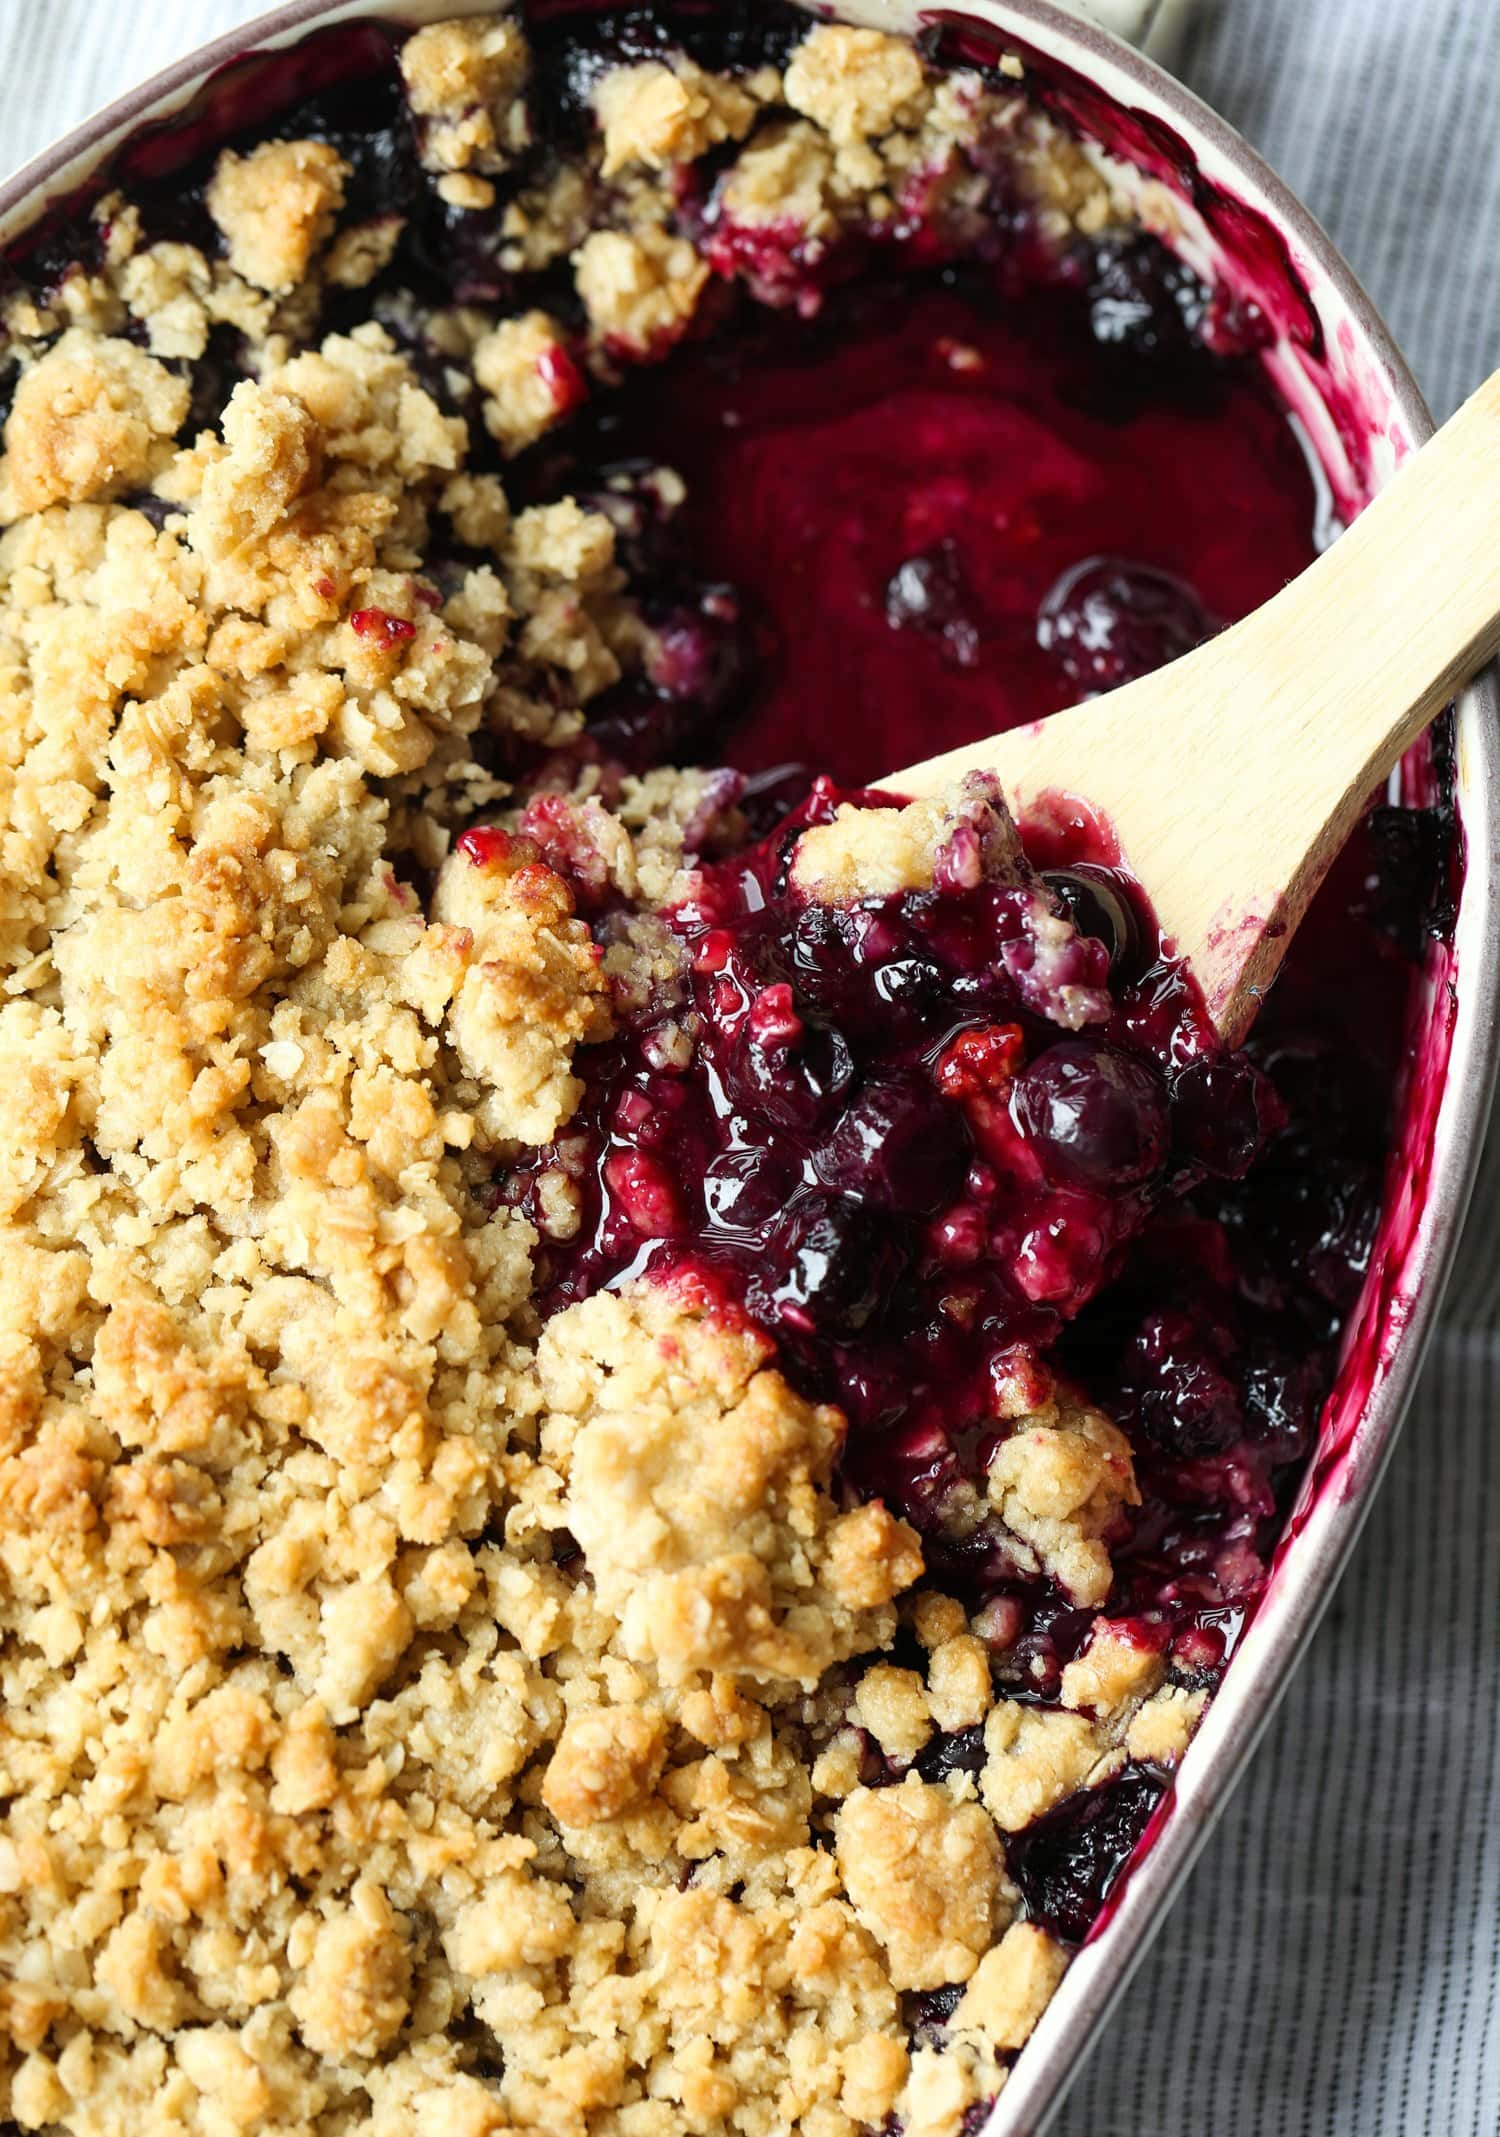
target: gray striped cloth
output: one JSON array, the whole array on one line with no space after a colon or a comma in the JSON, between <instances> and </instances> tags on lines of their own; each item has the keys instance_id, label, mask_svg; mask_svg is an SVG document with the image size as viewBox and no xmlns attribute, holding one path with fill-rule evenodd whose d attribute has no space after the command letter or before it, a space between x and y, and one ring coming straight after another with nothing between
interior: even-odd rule
<instances>
[{"instance_id":1,"label":"gray striped cloth","mask_svg":"<svg viewBox=\"0 0 1500 2137\"><path fill-rule=\"evenodd\" d=\"M1331 1613L1246 1781L1059 2122L1068 2137L1497 2137L1500 2116L1500 1150L1482 1187L1444 1325L1383 1493ZM1374 293L1440 416L1500 361L1500 156L1495 143L1499 0L1212 0L1183 70L1262 149L1318 214ZM193 44L255 13L251 0L154 0L123 15L110 0L0 0L0 162L15 164L96 104Z\"/></svg>"},{"instance_id":2,"label":"gray striped cloth","mask_svg":"<svg viewBox=\"0 0 1500 2137\"><path fill-rule=\"evenodd\" d=\"M1064 2137L1489 2137L1500 2131L1500 1140L1494 1137L1443 1323L1387 1479L1349 1571L1260 1753L1058 2122ZM1493 118L1500 71L1500 9L1495 0L1219 0L1181 62L1189 81L1261 148L1328 228L1381 307L1439 418L1500 363L1500 161Z\"/></svg>"}]
</instances>

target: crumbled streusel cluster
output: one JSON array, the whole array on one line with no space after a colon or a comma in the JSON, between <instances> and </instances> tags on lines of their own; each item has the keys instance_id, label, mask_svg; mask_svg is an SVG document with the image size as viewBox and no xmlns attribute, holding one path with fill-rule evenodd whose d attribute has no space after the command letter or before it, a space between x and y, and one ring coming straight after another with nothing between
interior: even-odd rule
<instances>
[{"instance_id":1,"label":"crumbled streusel cluster","mask_svg":"<svg viewBox=\"0 0 1500 2137\"><path fill-rule=\"evenodd\" d=\"M213 241L163 236L118 192L96 205L94 256L6 307L14 388L0 465L3 1003L0 1007L0 1687L0 2113L27 2131L480 2137L955 2135L996 2092L1067 1963L1006 1876L1006 1836L1133 1758L1171 1764L1202 1706L1129 1631L1100 1618L1051 1708L996 1695L984 1629L928 1584L914 1531L839 1489L842 1417L797 1395L754 1329L685 1292L637 1285L540 1319L531 1299L536 1230L492 1193L497 1170L563 1129L580 1094L575 1060L672 953L649 917L735 829L733 784L698 769L602 778L582 754L549 799L573 859L473 824L525 825L525 766L565 760L599 694L661 656L606 514L562 496L512 509L501 467L635 360L710 320L730 284L777 303L810 265L916 211L958 249L984 216L997 159L1056 229L1101 227L1117 210L1093 165L992 79L932 72L903 40L823 25L774 62L718 75L671 47L598 70L577 141L540 143L525 30L505 15L424 28L398 56L421 160L452 219L501 217L496 256L519 301L422 303L420 359L399 300L356 317L401 242L400 221L361 209L351 158L332 140L276 137L219 156L203 195ZM989 1473L989 1500L1022 1554L1083 1610L1106 1600L1111 1528L1136 1493L1127 1441L1061 1387L1011 1415ZM885 865L854 822L822 837L828 897ZM914 1764L938 1736L982 1729L982 1756L930 1782ZM194 368L229 336L238 383L201 421ZM943 1989L947 2025L912 2035L910 1996ZM684 167L706 158L713 206L688 217ZM607 890L616 922L603 941L588 926L585 887Z\"/></svg>"}]
</instances>

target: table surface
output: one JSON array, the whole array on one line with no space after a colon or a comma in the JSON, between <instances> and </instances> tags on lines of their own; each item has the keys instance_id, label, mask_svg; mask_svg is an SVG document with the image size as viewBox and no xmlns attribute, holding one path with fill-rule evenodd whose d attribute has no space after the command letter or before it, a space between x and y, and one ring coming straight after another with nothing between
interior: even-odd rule
<instances>
[{"instance_id":1,"label":"table surface","mask_svg":"<svg viewBox=\"0 0 1500 2137\"><path fill-rule=\"evenodd\" d=\"M1500 2114L1500 1151L1493 1152L1440 1335L1387 1482L1332 1610L1243 1786L1059 2121L1062 2137L1496 2137ZM1205 17L1182 65L1190 81L1262 148L1319 216L1371 289L1440 416L1500 360L1500 157L1494 125L1500 22L1497 0L1205 0ZM248 0L158 0L126 12L108 0L0 0L0 165L13 166L90 110L193 44L258 12Z\"/></svg>"}]
</instances>

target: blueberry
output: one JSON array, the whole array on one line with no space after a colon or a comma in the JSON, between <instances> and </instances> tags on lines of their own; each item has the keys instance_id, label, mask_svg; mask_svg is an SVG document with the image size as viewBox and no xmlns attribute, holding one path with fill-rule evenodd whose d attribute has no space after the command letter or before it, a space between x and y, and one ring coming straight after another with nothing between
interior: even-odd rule
<instances>
[{"instance_id":1,"label":"blueberry","mask_svg":"<svg viewBox=\"0 0 1500 2137\"><path fill-rule=\"evenodd\" d=\"M1087 559L1061 576L1045 597L1038 614L1037 642L1054 660L1078 696L1096 696L1159 669L1205 641L1218 628L1191 587L1167 572L1140 563L1103 556Z\"/></svg>"},{"instance_id":2,"label":"blueberry","mask_svg":"<svg viewBox=\"0 0 1500 2137\"><path fill-rule=\"evenodd\" d=\"M749 1113L783 1128L811 1130L832 1111L851 1086L856 1072L850 1048L842 1033L830 1026L805 1024L794 1037L760 1031L751 1017L736 1036L725 1071L726 1086L735 1103Z\"/></svg>"},{"instance_id":3,"label":"blueberry","mask_svg":"<svg viewBox=\"0 0 1500 2137\"><path fill-rule=\"evenodd\" d=\"M877 1741L868 1731L859 1730L858 1778L861 1786L874 1789L896 1785L903 1779L906 1768L886 1757Z\"/></svg>"},{"instance_id":4,"label":"blueberry","mask_svg":"<svg viewBox=\"0 0 1500 2137\"><path fill-rule=\"evenodd\" d=\"M813 1161L818 1177L828 1185L869 1204L911 1214L927 1214L941 1207L959 1188L970 1160L969 1141L960 1110L939 1098L923 1078L898 1072L870 1079L841 1116Z\"/></svg>"},{"instance_id":5,"label":"blueberry","mask_svg":"<svg viewBox=\"0 0 1500 2137\"><path fill-rule=\"evenodd\" d=\"M1137 1770L1101 1787L1080 1792L1057 1810L1006 1841L1007 1870L1019 1886L1031 1917L1045 1923L1068 1942L1082 1941L1138 1843L1163 1792L1164 1782L1154 1774Z\"/></svg>"},{"instance_id":6,"label":"blueberry","mask_svg":"<svg viewBox=\"0 0 1500 2137\"><path fill-rule=\"evenodd\" d=\"M1043 880L1065 909L1080 933L1103 943L1109 951L1111 970L1139 949L1139 932L1133 912L1111 869L1096 864L1080 863L1069 869L1046 872Z\"/></svg>"},{"instance_id":7,"label":"blueberry","mask_svg":"<svg viewBox=\"0 0 1500 2137\"><path fill-rule=\"evenodd\" d=\"M847 908L813 902L798 910L781 955L799 997L863 1038L886 1043L917 1037L950 992L942 967L926 951L917 934L887 909Z\"/></svg>"},{"instance_id":8,"label":"blueberry","mask_svg":"<svg viewBox=\"0 0 1500 2137\"><path fill-rule=\"evenodd\" d=\"M1040 1604L1033 1612L1030 1626L1014 1643L1001 1672L1005 1679L1050 1700L1059 1694L1062 1670L1075 1658L1087 1639L1093 1613L1076 1609L1060 1599Z\"/></svg>"},{"instance_id":9,"label":"blueberry","mask_svg":"<svg viewBox=\"0 0 1500 2137\"><path fill-rule=\"evenodd\" d=\"M1367 833L1377 863L1368 880L1367 914L1374 926L1392 938L1413 961L1420 959L1431 941L1450 934L1454 916L1452 858L1457 830L1452 805L1437 808L1383 807L1373 810L1367 820Z\"/></svg>"},{"instance_id":10,"label":"blueberry","mask_svg":"<svg viewBox=\"0 0 1500 2137\"><path fill-rule=\"evenodd\" d=\"M1324 1388L1324 1374L1318 1358L1293 1359L1278 1357L1261 1359L1247 1370L1244 1381L1245 1435L1266 1448L1277 1463L1300 1460L1312 1446Z\"/></svg>"},{"instance_id":11,"label":"blueberry","mask_svg":"<svg viewBox=\"0 0 1500 2137\"><path fill-rule=\"evenodd\" d=\"M1097 342L1144 358L1179 357L1199 352L1212 307L1212 292L1204 282L1160 241L1144 233L1107 238L1097 246L1088 297L1090 325Z\"/></svg>"},{"instance_id":12,"label":"blueberry","mask_svg":"<svg viewBox=\"0 0 1500 2137\"><path fill-rule=\"evenodd\" d=\"M750 1283L749 1302L758 1318L836 1342L858 1334L887 1302L903 1271L907 1256L900 1241L851 1203L832 1196L807 1195L788 1208L769 1232L762 1267Z\"/></svg>"},{"instance_id":13,"label":"blueberry","mask_svg":"<svg viewBox=\"0 0 1500 2137\"><path fill-rule=\"evenodd\" d=\"M1284 1270L1306 1291L1342 1313L1352 1305L1368 1265L1380 1211L1381 1176L1379 1164L1351 1151L1330 1150L1323 1139L1299 1135L1277 1148L1275 1165L1257 1176L1260 1194L1266 1203L1270 1243Z\"/></svg>"},{"instance_id":14,"label":"blueberry","mask_svg":"<svg viewBox=\"0 0 1500 2137\"><path fill-rule=\"evenodd\" d=\"M731 1148L718 1155L706 1169L703 1181L704 1200L712 1224L719 1228L746 1231L764 1226L786 1203L788 1191L787 1177L762 1149Z\"/></svg>"},{"instance_id":15,"label":"blueberry","mask_svg":"<svg viewBox=\"0 0 1500 2137\"><path fill-rule=\"evenodd\" d=\"M927 550L906 559L893 574L885 590L885 615L892 630L915 630L936 640L948 662L965 670L977 665L980 652L980 630L972 615L957 548L951 539L944 538Z\"/></svg>"},{"instance_id":16,"label":"blueberry","mask_svg":"<svg viewBox=\"0 0 1500 2137\"><path fill-rule=\"evenodd\" d=\"M1157 1075L1144 1063L1110 1046L1074 1039L1051 1047L1024 1069L1013 1084L1012 1109L1019 1128L1038 1150L1050 1174L1069 1184L1107 1192L1121 1191L1148 1179L1161 1165L1167 1149L1166 1099Z\"/></svg>"},{"instance_id":17,"label":"blueberry","mask_svg":"<svg viewBox=\"0 0 1500 2137\"><path fill-rule=\"evenodd\" d=\"M1244 1414L1237 1385L1227 1370L1229 1342L1203 1315L1168 1309L1149 1314L1136 1335L1124 1372L1136 1426L1151 1443L1171 1456L1191 1458L1223 1452L1244 1431Z\"/></svg>"},{"instance_id":18,"label":"blueberry","mask_svg":"<svg viewBox=\"0 0 1500 2137\"><path fill-rule=\"evenodd\" d=\"M807 903L796 915L786 947L797 996L827 1013L842 1012L850 992L864 992L861 975L856 978L859 953L858 920L852 909L818 902Z\"/></svg>"},{"instance_id":19,"label":"blueberry","mask_svg":"<svg viewBox=\"0 0 1500 2137\"><path fill-rule=\"evenodd\" d=\"M986 1762L985 1733L981 1725L937 1736L929 1742L916 1761L916 1770L923 1780L932 1783L940 1782L956 1771L978 1776Z\"/></svg>"},{"instance_id":20,"label":"blueberry","mask_svg":"<svg viewBox=\"0 0 1500 2137\"><path fill-rule=\"evenodd\" d=\"M948 2024L964 1993L962 1984L949 1984L936 1989L907 1993L902 2000L902 2015L910 2034L926 2044L938 2045L937 2037Z\"/></svg>"},{"instance_id":21,"label":"blueberry","mask_svg":"<svg viewBox=\"0 0 1500 2137\"><path fill-rule=\"evenodd\" d=\"M1269 1136L1284 1121L1284 1110L1267 1078L1242 1054L1191 1060L1173 1079L1173 1140L1181 1153L1220 1179L1240 1179L1265 1146Z\"/></svg>"},{"instance_id":22,"label":"blueberry","mask_svg":"<svg viewBox=\"0 0 1500 2137\"><path fill-rule=\"evenodd\" d=\"M652 634L646 656L646 673L653 687L667 699L695 704L709 720L719 715L742 692L752 661L752 646L738 596L728 586L703 586L695 603L679 602L647 614Z\"/></svg>"},{"instance_id":23,"label":"blueberry","mask_svg":"<svg viewBox=\"0 0 1500 2137\"><path fill-rule=\"evenodd\" d=\"M888 1031L903 1034L915 1028L941 997L944 984L942 971L932 960L916 956L893 958L875 967L872 973L872 989Z\"/></svg>"},{"instance_id":24,"label":"blueberry","mask_svg":"<svg viewBox=\"0 0 1500 2137\"><path fill-rule=\"evenodd\" d=\"M816 901L800 906L794 913L780 953L799 997L841 1023L851 1018L862 1028L870 1023L873 1004L874 970L881 960L869 943L871 915L862 909L827 905Z\"/></svg>"}]
</instances>

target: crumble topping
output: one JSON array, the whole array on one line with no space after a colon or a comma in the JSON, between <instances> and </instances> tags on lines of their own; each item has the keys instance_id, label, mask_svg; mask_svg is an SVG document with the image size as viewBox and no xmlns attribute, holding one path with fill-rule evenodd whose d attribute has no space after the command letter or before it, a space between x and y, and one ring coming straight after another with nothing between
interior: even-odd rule
<instances>
[{"instance_id":1,"label":"crumble topping","mask_svg":"<svg viewBox=\"0 0 1500 2137\"><path fill-rule=\"evenodd\" d=\"M537 441L582 391L582 383L572 365L563 332L545 312L535 311L499 323L474 342L471 358L474 379L484 393L483 411L486 428L508 456Z\"/></svg>"},{"instance_id":2,"label":"crumble topping","mask_svg":"<svg viewBox=\"0 0 1500 2137\"><path fill-rule=\"evenodd\" d=\"M287 293L305 276L315 254L333 230L350 167L329 145L313 141L290 142L270 141L243 157L227 150L220 158L206 196L208 211L227 243L230 267L252 285L273 293Z\"/></svg>"},{"instance_id":3,"label":"crumble topping","mask_svg":"<svg viewBox=\"0 0 1500 2137\"><path fill-rule=\"evenodd\" d=\"M412 111L421 121L421 151L426 167L440 173L499 174L528 144L532 133L524 93L530 69L530 55L524 32L516 20L499 15L433 23L413 33L401 48L400 64ZM486 186L478 192L459 193L454 204L472 209L489 206L494 191Z\"/></svg>"},{"instance_id":4,"label":"crumble topping","mask_svg":"<svg viewBox=\"0 0 1500 2137\"><path fill-rule=\"evenodd\" d=\"M970 1978L1008 1912L1003 1855L991 1818L975 1802L955 1802L947 1790L909 1777L898 1787L877 1791L859 1789L844 1802L837 1819L838 1860L855 1912L886 1949L893 1984L900 1989L930 1989Z\"/></svg>"},{"instance_id":5,"label":"crumble topping","mask_svg":"<svg viewBox=\"0 0 1500 2137\"><path fill-rule=\"evenodd\" d=\"M984 1721L994 1700L989 1653L981 1640L963 1630L932 1648L927 1667L926 1698L933 1721L941 1732L953 1733L978 1726Z\"/></svg>"},{"instance_id":6,"label":"crumble topping","mask_svg":"<svg viewBox=\"0 0 1500 2137\"><path fill-rule=\"evenodd\" d=\"M564 1518L589 1563L599 1603L619 1615L625 1653L656 1665L668 1682L701 1668L768 1684L791 1679L810 1691L834 1662L889 1642L896 1622L888 1605L922 1570L916 1535L872 1506L838 1515L828 1489L844 1428L839 1412L797 1398L780 1374L763 1368L769 1348L763 1337L683 1314L653 1287L631 1297L605 1293L554 1317L543 1334L537 1365L551 1413L542 1420L541 1451L565 1480Z\"/></svg>"},{"instance_id":7,"label":"crumble topping","mask_svg":"<svg viewBox=\"0 0 1500 2137\"><path fill-rule=\"evenodd\" d=\"M604 347L639 357L659 356L687 328L709 279L710 269L688 239L647 224L635 231L595 230L575 253L575 282L594 336Z\"/></svg>"},{"instance_id":8,"label":"crumble topping","mask_svg":"<svg viewBox=\"0 0 1500 2137\"><path fill-rule=\"evenodd\" d=\"M752 90L735 81L713 77L683 55L673 65L652 61L611 69L601 81L593 99L604 137L601 175L608 180L633 162L655 168L694 160L722 142L742 140L756 121L758 101ZM753 85L773 101L778 87L774 76Z\"/></svg>"},{"instance_id":9,"label":"crumble topping","mask_svg":"<svg viewBox=\"0 0 1500 2137\"><path fill-rule=\"evenodd\" d=\"M1115 1625L1103 1618L1096 1620L1084 1650L1062 1671L1061 1696L1063 1706L1109 1716L1156 1690L1165 1674L1165 1660L1155 1643L1142 1639L1131 1624Z\"/></svg>"},{"instance_id":10,"label":"crumble topping","mask_svg":"<svg viewBox=\"0 0 1500 2137\"><path fill-rule=\"evenodd\" d=\"M1168 1686L1146 1701L1130 1719L1124 1740L1131 1759L1169 1767L1179 1763L1208 1702L1206 1691L1190 1692L1180 1687Z\"/></svg>"},{"instance_id":11,"label":"crumble topping","mask_svg":"<svg viewBox=\"0 0 1500 2137\"><path fill-rule=\"evenodd\" d=\"M848 903L931 887L943 880L1023 881L1026 871L1019 838L1008 815L992 805L992 787L979 775L971 775L960 791L946 797L914 802L898 808L839 806L831 822L809 828L800 837L792 867L792 881L805 895L830 903Z\"/></svg>"},{"instance_id":12,"label":"crumble topping","mask_svg":"<svg viewBox=\"0 0 1500 2137\"><path fill-rule=\"evenodd\" d=\"M996 2049L1015 2049L1024 2045L1065 1971L1065 1959L1057 1944L1033 1923L1016 1922L981 1959L953 2016L959 2031L974 2030Z\"/></svg>"},{"instance_id":13,"label":"crumble topping","mask_svg":"<svg viewBox=\"0 0 1500 2137\"><path fill-rule=\"evenodd\" d=\"M128 342L71 328L20 378L13 403L0 505L11 516L44 511L49 505L106 499L148 483L171 456L171 442L187 412L190 388L163 365Z\"/></svg>"},{"instance_id":14,"label":"crumble topping","mask_svg":"<svg viewBox=\"0 0 1500 2137\"><path fill-rule=\"evenodd\" d=\"M617 1818L649 1796L666 1760L666 1727L662 1715L635 1703L615 1708L600 1708L577 1714L566 1723L547 1767L542 1788L542 1802L562 1826L583 1826Z\"/></svg>"},{"instance_id":15,"label":"crumble topping","mask_svg":"<svg viewBox=\"0 0 1500 2137\"><path fill-rule=\"evenodd\" d=\"M573 1048L608 1029L606 987L598 949L575 910L569 885L521 841L502 835L477 852L460 849L443 864L431 905L460 976L445 1017L458 1068L481 1092L472 1117L496 1141L542 1142L569 1117L580 1089L571 1069Z\"/></svg>"},{"instance_id":16,"label":"crumble topping","mask_svg":"<svg viewBox=\"0 0 1500 2137\"><path fill-rule=\"evenodd\" d=\"M1059 1392L1057 1399L1025 1419L997 1448L988 1469L987 1495L1009 1530L1080 1606L1099 1605L1107 1596L1112 1575L1106 1540L1122 1509L1139 1503L1128 1440L1102 1413Z\"/></svg>"},{"instance_id":17,"label":"crumble topping","mask_svg":"<svg viewBox=\"0 0 1500 2137\"><path fill-rule=\"evenodd\" d=\"M915 49L903 40L878 31L826 24L813 30L801 43L784 76L784 101L819 127L838 147L891 132L904 117L910 118L927 95L925 73Z\"/></svg>"},{"instance_id":18,"label":"crumble topping","mask_svg":"<svg viewBox=\"0 0 1500 2137\"><path fill-rule=\"evenodd\" d=\"M837 227L837 203L833 189L836 157L826 136L812 124L784 119L765 128L736 160L723 188L724 211L738 224L789 227L804 244L827 236Z\"/></svg>"},{"instance_id":19,"label":"crumble topping","mask_svg":"<svg viewBox=\"0 0 1500 2137\"><path fill-rule=\"evenodd\" d=\"M1068 1961L1008 1875L1002 1838L1133 1760L1173 1764L1204 1705L1103 1618L1047 1708L1006 1696L1004 1629L924 1580L924 1538L842 1481L843 1415L800 1394L755 1326L708 1299L644 1283L540 1317L538 1251L580 1226L579 1186L559 1159L529 1221L494 1192L516 1155L564 1136L580 1096L579 1057L635 1005L681 988L680 952L658 919L734 825L739 781L707 769L614 770L578 751L592 701L671 666L608 501L507 492L508 468L633 358L654 358L697 322L716 283L787 302L777 275L734 254L737 226L828 246L920 197L954 243L972 228L989 181L969 147L999 127L1023 180L1072 229L1114 212L1073 145L970 73L937 77L903 39L821 25L777 67L715 75L679 52L602 71L587 142L537 162L531 55L520 20L505 14L422 28L398 57L419 153L456 228L494 214L506 274L554 273L538 296L348 314L397 256L403 221L353 210L355 166L327 141L295 136L222 152L205 183L203 241L161 240L117 193L94 211L98 252L54 288L6 300L14 388L1 463L0 1197L0 1689L1 2114L35 2131L465 2132L465 2137L674 2137L678 2131L946 2137L994 2096ZM1124 1434L1067 1391L1003 1407L984 1500L953 1509L946 1538L995 1520L1019 1578L1051 1577L1080 1609L1106 1604L1111 1533L1139 1496ZM935 804L847 811L802 838L796 882L825 904L1023 870L999 797L973 787ZM900 1996L964 1985L941 2044L912 2047ZM238 378L200 422L188 372L229 332ZM711 203L695 223L662 173L708 156ZM982 1754L930 1781L918 1764L982 1731Z\"/></svg>"},{"instance_id":20,"label":"crumble topping","mask_svg":"<svg viewBox=\"0 0 1500 2137\"><path fill-rule=\"evenodd\" d=\"M1101 1768L1110 1755L1107 1738L1084 1716L1005 1701L996 1706L986 1722L984 1739L987 1756L980 1778L981 1799L1002 1833L1018 1832L1078 1790L1104 1777Z\"/></svg>"}]
</instances>

